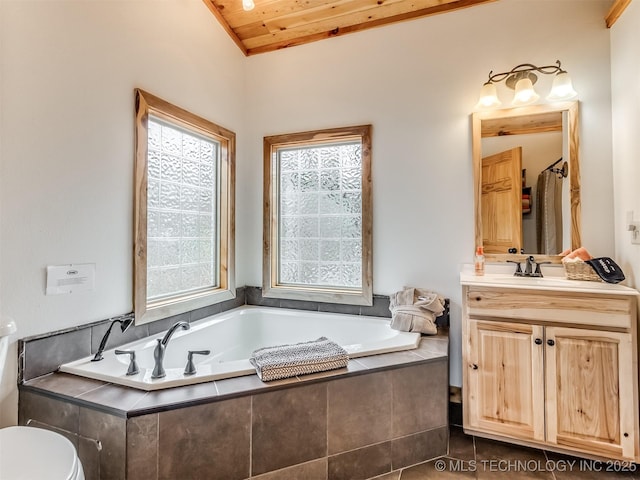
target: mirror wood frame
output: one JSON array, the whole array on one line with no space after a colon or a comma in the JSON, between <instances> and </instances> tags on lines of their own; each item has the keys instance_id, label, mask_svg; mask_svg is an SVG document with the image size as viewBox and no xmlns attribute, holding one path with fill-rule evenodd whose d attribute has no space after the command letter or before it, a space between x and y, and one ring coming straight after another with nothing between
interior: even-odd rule
<instances>
[{"instance_id":1,"label":"mirror wood frame","mask_svg":"<svg viewBox=\"0 0 640 480\"><path fill-rule=\"evenodd\" d=\"M472 152L474 184L475 246L483 246L481 206L481 180L482 138L488 136L538 133L558 130L557 118L559 113L561 119L566 111L565 122L560 123L563 133L563 138L567 140L570 189L571 235L571 249L577 249L581 244L580 166L579 161L579 105L577 101L538 105L508 109L473 112L472 117ZM485 254L486 261L497 262L504 262L508 260L523 261L529 254ZM562 256L558 255L536 255L537 261L549 261L560 264Z\"/></svg>"}]
</instances>

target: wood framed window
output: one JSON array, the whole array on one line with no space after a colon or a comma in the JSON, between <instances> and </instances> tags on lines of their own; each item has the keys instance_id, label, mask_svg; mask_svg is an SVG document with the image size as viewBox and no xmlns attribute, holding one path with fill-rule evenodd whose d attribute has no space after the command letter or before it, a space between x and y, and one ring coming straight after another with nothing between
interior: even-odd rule
<instances>
[{"instance_id":1,"label":"wood framed window","mask_svg":"<svg viewBox=\"0 0 640 480\"><path fill-rule=\"evenodd\" d=\"M264 241L263 264L263 296L270 297L362 305L372 305L372 200L371 177L371 125L359 126L264 137Z\"/></svg>"},{"instance_id":2,"label":"wood framed window","mask_svg":"<svg viewBox=\"0 0 640 480\"><path fill-rule=\"evenodd\" d=\"M137 88L135 92L135 121L134 304L136 325L178 314L235 297L234 252L235 134L228 130Z\"/></svg>"}]
</instances>

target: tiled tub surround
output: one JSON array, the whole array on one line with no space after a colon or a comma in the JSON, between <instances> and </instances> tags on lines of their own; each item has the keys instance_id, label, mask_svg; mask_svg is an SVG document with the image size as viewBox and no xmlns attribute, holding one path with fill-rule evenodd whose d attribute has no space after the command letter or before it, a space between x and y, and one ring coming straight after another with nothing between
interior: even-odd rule
<instances>
[{"instance_id":1,"label":"tiled tub surround","mask_svg":"<svg viewBox=\"0 0 640 480\"><path fill-rule=\"evenodd\" d=\"M129 358L117 355L113 349L104 351L102 360L96 363L91 355L62 365L60 371L145 390L155 390L253 374L256 370L249 361L252 352L263 347L311 341L323 337L327 337L343 347L351 359L376 354L415 349L420 341L420 333L403 332L392 329L388 319L383 318L245 305L192 323L190 329L176 331L166 349L163 362L167 374L162 378L153 379L154 357L158 335L154 335L138 341L124 345L121 349L135 352L138 373L128 375ZM189 351L202 351L193 361L195 372L188 375L184 373Z\"/></svg>"},{"instance_id":2,"label":"tiled tub surround","mask_svg":"<svg viewBox=\"0 0 640 480\"><path fill-rule=\"evenodd\" d=\"M27 338L19 342L20 368L19 423L51 429L68 437L77 448L88 479L237 479L258 478L264 480L366 479L447 454L448 330L441 327L439 336L422 338L418 349L350 360L346 369L265 383L253 375L152 392L147 392L96 380L55 372L60 364L94 353L110 322L102 321L58 332ZM236 299L149 324L131 328L123 334L114 328L107 349L164 331L177 320L194 321L244 304L389 317L389 297L374 294L374 306L366 307L263 298L259 287L241 287ZM437 322L448 326L448 312Z\"/></svg>"},{"instance_id":3,"label":"tiled tub surround","mask_svg":"<svg viewBox=\"0 0 640 480\"><path fill-rule=\"evenodd\" d=\"M346 369L266 383L254 375L150 392L144 391L61 373L54 373L30 380L20 386L19 422L52 429L67 436L76 445L88 479L173 479L242 480L250 478L266 480L300 479L311 480L354 480L371 478L447 454L448 433L448 340L446 328L438 336L423 337L418 349L352 359Z\"/></svg>"},{"instance_id":4,"label":"tiled tub surround","mask_svg":"<svg viewBox=\"0 0 640 480\"><path fill-rule=\"evenodd\" d=\"M118 328L113 328L105 349L111 349L136 340L165 331L174 323L181 320L191 322L247 304L252 305L346 314L385 317L390 318L389 296L373 295L373 306L360 306L293 300L283 300L263 297L260 287L238 287L235 299L230 300L158 321L138 326L132 326L123 334ZM22 339L18 342L19 367L18 376L19 383L56 371L61 364L73 361L96 353L100 342L110 323L107 319L55 332L51 332ZM445 313L435 321L438 325L448 326L449 322L448 299Z\"/></svg>"}]
</instances>

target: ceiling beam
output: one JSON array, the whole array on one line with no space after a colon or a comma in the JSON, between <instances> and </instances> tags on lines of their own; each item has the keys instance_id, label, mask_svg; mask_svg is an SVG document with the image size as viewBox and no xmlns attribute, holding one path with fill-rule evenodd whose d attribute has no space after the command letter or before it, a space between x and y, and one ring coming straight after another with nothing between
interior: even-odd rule
<instances>
[{"instance_id":1,"label":"ceiling beam","mask_svg":"<svg viewBox=\"0 0 640 480\"><path fill-rule=\"evenodd\" d=\"M628 5L630 4L631 0L616 0L611 7L605 19L606 24L607 28L611 28L617 20L622 14Z\"/></svg>"}]
</instances>

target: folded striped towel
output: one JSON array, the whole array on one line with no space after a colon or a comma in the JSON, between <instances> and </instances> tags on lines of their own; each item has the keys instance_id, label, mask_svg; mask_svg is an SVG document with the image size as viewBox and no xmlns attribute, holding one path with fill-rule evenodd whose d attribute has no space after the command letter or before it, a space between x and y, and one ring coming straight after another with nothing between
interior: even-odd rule
<instances>
[{"instance_id":1,"label":"folded striped towel","mask_svg":"<svg viewBox=\"0 0 640 480\"><path fill-rule=\"evenodd\" d=\"M341 346L325 337L321 337L316 340L307 342L261 348L254 351L250 358L250 362L256 369L259 378L263 381L268 381L300 375L342 368L346 367L348 362L348 354Z\"/></svg>"}]
</instances>

